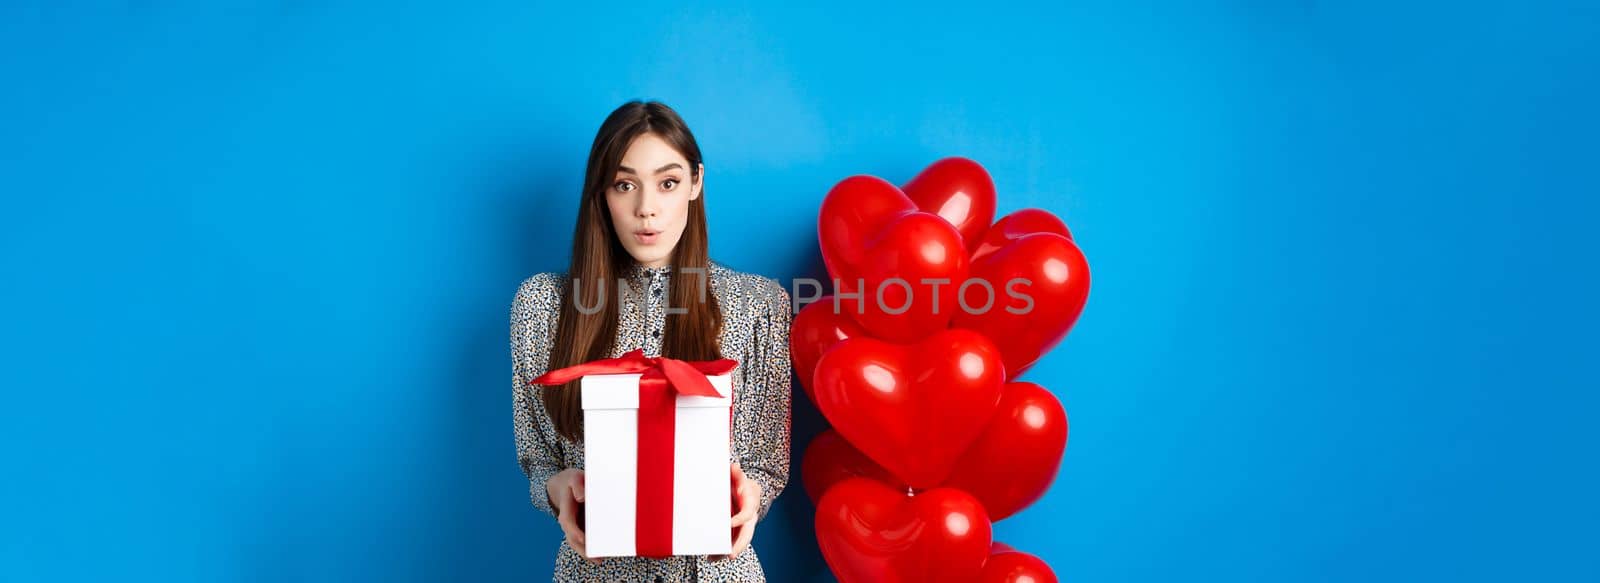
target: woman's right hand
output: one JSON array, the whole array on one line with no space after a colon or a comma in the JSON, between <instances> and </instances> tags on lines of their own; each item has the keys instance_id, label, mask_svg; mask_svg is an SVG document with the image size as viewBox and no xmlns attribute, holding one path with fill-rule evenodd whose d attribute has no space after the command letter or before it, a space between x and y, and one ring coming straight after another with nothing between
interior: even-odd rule
<instances>
[{"instance_id":1,"label":"woman's right hand","mask_svg":"<svg viewBox=\"0 0 1600 583\"><path fill-rule=\"evenodd\" d=\"M557 520L565 535L567 544L592 564L600 564L602 560L597 558L589 558L586 551L585 534L579 519L585 495L584 470L570 468L561 471L549 479L546 484L547 494L552 507L556 510Z\"/></svg>"}]
</instances>

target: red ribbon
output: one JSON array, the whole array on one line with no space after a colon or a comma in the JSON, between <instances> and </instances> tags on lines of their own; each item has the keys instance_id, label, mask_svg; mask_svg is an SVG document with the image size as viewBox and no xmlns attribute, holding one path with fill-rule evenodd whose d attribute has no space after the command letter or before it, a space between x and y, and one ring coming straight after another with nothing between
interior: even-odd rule
<instances>
[{"instance_id":1,"label":"red ribbon","mask_svg":"<svg viewBox=\"0 0 1600 583\"><path fill-rule=\"evenodd\" d=\"M712 361L686 361L663 357L646 357L640 348L615 358L597 360L551 371L530 381L530 385L558 386L587 375L642 373L639 383L638 444L636 498L636 555L644 557L659 558L672 556L674 460L674 444L677 395L721 397L706 376L725 374L737 367L738 361L726 358Z\"/></svg>"}]
</instances>

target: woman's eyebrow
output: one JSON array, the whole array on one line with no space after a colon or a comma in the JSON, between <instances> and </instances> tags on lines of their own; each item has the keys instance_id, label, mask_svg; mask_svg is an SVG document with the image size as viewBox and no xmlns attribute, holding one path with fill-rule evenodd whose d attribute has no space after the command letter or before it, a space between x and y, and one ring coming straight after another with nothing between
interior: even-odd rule
<instances>
[{"instance_id":1,"label":"woman's eyebrow","mask_svg":"<svg viewBox=\"0 0 1600 583\"><path fill-rule=\"evenodd\" d=\"M675 163L670 163L655 170L655 173L658 174L674 168L680 169L684 168L680 164L673 162ZM637 175L637 172L633 168L626 166L619 166L619 171Z\"/></svg>"}]
</instances>

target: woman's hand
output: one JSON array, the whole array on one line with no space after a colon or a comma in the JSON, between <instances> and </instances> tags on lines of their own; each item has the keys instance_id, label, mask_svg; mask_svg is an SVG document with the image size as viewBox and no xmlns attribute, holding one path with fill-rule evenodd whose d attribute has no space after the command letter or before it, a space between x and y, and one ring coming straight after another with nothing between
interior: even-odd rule
<instances>
[{"instance_id":1,"label":"woman's hand","mask_svg":"<svg viewBox=\"0 0 1600 583\"><path fill-rule=\"evenodd\" d=\"M760 484L746 475L736 461L731 467L734 498L736 500L735 513L732 517L731 523L733 530L734 541L729 555L719 557L715 560L724 560L738 557L751 543L758 516L760 502L762 494L762 488Z\"/></svg>"},{"instance_id":2,"label":"woman's hand","mask_svg":"<svg viewBox=\"0 0 1600 583\"><path fill-rule=\"evenodd\" d=\"M579 519L585 497L584 471L580 469L570 468L561 471L546 481L547 494L552 507L556 510L557 520L565 535L567 544L592 564L600 564L602 559L588 557L586 550L586 538Z\"/></svg>"}]
</instances>

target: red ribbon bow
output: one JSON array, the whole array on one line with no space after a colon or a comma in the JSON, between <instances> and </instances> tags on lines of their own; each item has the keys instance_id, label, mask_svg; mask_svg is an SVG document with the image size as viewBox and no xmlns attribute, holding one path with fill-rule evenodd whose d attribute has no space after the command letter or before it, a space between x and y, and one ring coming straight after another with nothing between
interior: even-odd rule
<instances>
[{"instance_id":1,"label":"red ribbon bow","mask_svg":"<svg viewBox=\"0 0 1600 583\"><path fill-rule=\"evenodd\" d=\"M532 380L528 384L550 386L561 385L587 375L643 373L641 380L641 396L647 382L653 385L660 384L658 388L672 390L679 394L701 396L721 396L709 382L705 376L725 374L735 369L739 362L727 358L710 361L686 361L665 357L645 357L642 349L636 349L619 357L592 361L551 371Z\"/></svg>"},{"instance_id":2,"label":"red ribbon bow","mask_svg":"<svg viewBox=\"0 0 1600 583\"><path fill-rule=\"evenodd\" d=\"M710 361L686 361L665 357L646 357L640 348L616 358L598 360L550 371L530 381L530 385L558 386L587 375L642 373L639 383L638 442L636 498L636 554L643 557L660 558L672 555L672 520L674 472L674 443L677 394L721 397L706 376L725 374L737 368L738 361L726 358Z\"/></svg>"}]
</instances>

